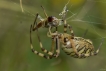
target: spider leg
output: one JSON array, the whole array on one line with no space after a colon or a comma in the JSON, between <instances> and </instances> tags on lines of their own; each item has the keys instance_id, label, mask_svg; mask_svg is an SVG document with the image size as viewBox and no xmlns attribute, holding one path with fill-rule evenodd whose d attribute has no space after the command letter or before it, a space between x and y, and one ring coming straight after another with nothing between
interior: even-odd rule
<instances>
[{"instance_id":1,"label":"spider leg","mask_svg":"<svg viewBox=\"0 0 106 71\"><path fill-rule=\"evenodd\" d=\"M31 35L32 30L32 26L31 24L30 31L30 40L31 48L32 52L38 55L39 56L43 57L47 59L51 59L52 58L54 54L53 53L48 51L42 47L42 43L40 41L40 44L42 51L50 55L48 56L44 55L46 54L40 53L33 48ZM39 37L38 38L39 40Z\"/></svg>"},{"instance_id":2,"label":"spider leg","mask_svg":"<svg viewBox=\"0 0 106 71\"><path fill-rule=\"evenodd\" d=\"M39 36L37 34L40 45L41 50L45 53L46 53L51 56L54 55L52 52L45 49L42 44ZM54 47L53 45L52 47Z\"/></svg>"},{"instance_id":3,"label":"spider leg","mask_svg":"<svg viewBox=\"0 0 106 71\"><path fill-rule=\"evenodd\" d=\"M57 57L55 58L59 57L60 51L60 43L58 37L56 39L56 43L55 41L56 45L56 54L54 54L50 57L52 58L53 57ZM54 53L54 42L55 38L52 38L52 44L51 51L50 52Z\"/></svg>"},{"instance_id":4,"label":"spider leg","mask_svg":"<svg viewBox=\"0 0 106 71\"><path fill-rule=\"evenodd\" d=\"M73 40L74 38L74 34L72 28L69 24L66 24L66 20L64 20L64 33L67 33L67 27L68 27L71 33L71 37L70 41L72 45L72 47L75 53L79 56L79 54L76 48Z\"/></svg>"},{"instance_id":5,"label":"spider leg","mask_svg":"<svg viewBox=\"0 0 106 71\"><path fill-rule=\"evenodd\" d=\"M74 34L72 28L73 27L68 24L68 27L70 31L72 38L74 38Z\"/></svg>"},{"instance_id":6,"label":"spider leg","mask_svg":"<svg viewBox=\"0 0 106 71\"><path fill-rule=\"evenodd\" d=\"M97 55L103 43L104 39L102 37L102 40L97 50L95 50L97 51L91 54L92 55Z\"/></svg>"},{"instance_id":7,"label":"spider leg","mask_svg":"<svg viewBox=\"0 0 106 71\"><path fill-rule=\"evenodd\" d=\"M49 51L53 53L53 55L50 55L50 58L55 57L57 58L59 56L60 52L60 43L58 38L56 38L56 43L55 41L56 45L56 53L54 55L54 39L53 38L51 50L52 51Z\"/></svg>"},{"instance_id":8,"label":"spider leg","mask_svg":"<svg viewBox=\"0 0 106 71\"><path fill-rule=\"evenodd\" d=\"M58 57L60 53L60 42L58 36L56 38L56 53L55 57ZM56 28L56 34L57 32L57 26Z\"/></svg>"},{"instance_id":9,"label":"spider leg","mask_svg":"<svg viewBox=\"0 0 106 71\"><path fill-rule=\"evenodd\" d=\"M73 27L68 24L66 24L66 20L63 20L64 24L64 33L67 33L67 27L68 27L71 33L72 38L74 38L74 34L72 28Z\"/></svg>"},{"instance_id":10,"label":"spider leg","mask_svg":"<svg viewBox=\"0 0 106 71\"><path fill-rule=\"evenodd\" d=\"M32 29L34 32L35 27L34 29L35 23L37 25L36 21L38 16L38 15L37 13L33 26L31 24L30 31L30 40L31 48L32 52L33 52L38 55L47 59L50 59L52 57L49 57L54 55L53 54L53 53L48 51L44 48L43 47L41 42L40 39L38 32L38 28L36 29L37 33L37 36L40 43L41 50L46 53L50 55L50 56L49 56L43 55L45 54L40 53L35 50L34 49L32 45L31 33Z\"/></svg>"},{"instance_id":11,"label":"spider leg","mask_svg":"<svg viewBox=\"0 0 106 71\"><path fill-rule=\"evenodd\" d=\"M55 32L53 33L51 32L51 28L53 27L49 27L49 32L48 32L50 37L52 37L52 40L53 38L56 42L56 54L53 56L57 58L59 56L60 52L60 44L59 39L57 35L58 31L57 30L57 26ZM54 47L53 46L53 48L54 48Z\"/></svg>"},{"instance_id":12,"label":"spider leg","mask_svg":"<svg viewBox=\"0 0 106 71\"><path fill-rule=\"evenodd\" d=\"M37 35L40 45L40 47L43 52L48 54L50 59L51 58L53 57L51 56L57 57L53 55L56 55L50 51L46 50L43 46L41 42L41 41L40 37L38 33L38 29L36 29L37 33ZM59 51L59 50L60 49L56 50L57 55ZM36 23L36 19L38 18L36 18L34 23ZM52 47L54 47L53 45ZM57 29L56 28L56 30L57 30ZM52 41L52 43L53 43L53 42Z\"/></svg>"},{"instance_id":13,"label":"spider leg","mask_svg":"<svg viewBox=\"0 0 106 71\"><path fill-rule=\"evenodd\" d=\"M74 43L72 39L70 41L72 45L72 47L74 51L77 55L79 55Z\"/></svg>"},{"instance_id":14,"label":"spider leg","mask_svg":"<svg viewBox=\"0 0 106 71\"><path fill-rule=\"evenodd\" d=\"M64 33L67 33L67 27L66 20L63 20L64 24Z\"/></svg>"},{"instance_id":15,"label":"spider leg","mask_svg":"<svg viewBox=\"0 0 106 71\"><path fill-rule=\"evenodd\" d=\"M68 23L67 25L65 19L64 22L64 33L67 33L67 27L68 27L71 33L71 37L70 41L72 45L71 45L75 53L79 56L78 52L76 48L73 40L74 38L74 34L72 28Z\"/></svg>"},{"instance_id":16,"label":"spider leg","mask_svg":"<svg viewBox=\"0 0 106 71\"><path fill-rule=\"evenodd\" d=\"M97 55L99 51L101 46L102 46L103 42L103 38L97 50L95 51L97 52L93 52L92 54L91 49L89 49L85 52L88 52L84 54L79 54L81 53L77 54L80 56L77 57L82 58L92 56Z\"/></svg>"},{"instance_id":17,"label":"spider leg","mask_svg":"<svg viewBox=\"0 0 106 71\"><path fill-rule=\"evenodd\" d=\"M52 46L50 50L53 54L54 53L54 49L55 51L54 46L54 39L52 37Z\"/></svg>"},{"instance_id":18,"label":"spider leg","mask_svg":"<svg viewBox=\"0 0 106 71\"><path fill-rule=\"evenodd\" d=\"M41 50L45 53L46 53L51 56L53 55L53 53L45 49L42 44L41 41L38 31L38 29L35 31L37 31L37 35L40 45Z\"/></svg>"}]
</instances>

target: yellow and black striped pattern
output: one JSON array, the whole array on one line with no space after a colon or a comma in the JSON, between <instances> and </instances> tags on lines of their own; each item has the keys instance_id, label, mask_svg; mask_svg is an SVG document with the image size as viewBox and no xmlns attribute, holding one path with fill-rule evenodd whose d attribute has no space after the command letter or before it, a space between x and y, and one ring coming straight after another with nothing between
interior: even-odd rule
<instances>
[{"instance_id":1,"label":"yellow and black striped pattern","mask_svg":"<svg viewBox=\"0 0 106 71\"><path fill-rule=\"evenodd\" d=\"M39 42L40 47L43 52L48 54L48 56L46 56L46 55L35 50L34 49L32 44L32 40L31 35L33 28L32 30L32 26L31 24L30 31L30 40L31 48L32 52L38 55L47 59L51 59L53 57L57 58L58 57L60 53L60 49L58 48L59 46L59 39L56 38L56 47L57 45L56 49L56 53L54 55L54 40L55 38L53 36L52 41L52 46L51 46L53 50L49 51L44 48L41 42L40 37L38 33L38 30L35 31L37 31L37 35Z\"/></svg>"},{"instance_id":2,"label":"yellow and black striped pattern","mask_svg":"<svg viewBox=\"0 0 106 71\"><path fill-rule=\"evenodd\" d=\"M94 46L93 46L93 43L89 39L85 39L81 37L74 37L74 39L73 40L75 44L75 47L77 51L79 53L77 54L73 50L71 45L70 48L67 48L67 47L62 47L62 48L65 52L67 55L70 55L71 57L74 57L74 58L85 58L90 56L97 55L98 52L99 52L99 49L102 43L100 44L99 48L97 49L97 51L94 51ZM66 46L64 45L64 46ZM79 55L78 55L79 54Z\"/></svg>"}]
</instances>

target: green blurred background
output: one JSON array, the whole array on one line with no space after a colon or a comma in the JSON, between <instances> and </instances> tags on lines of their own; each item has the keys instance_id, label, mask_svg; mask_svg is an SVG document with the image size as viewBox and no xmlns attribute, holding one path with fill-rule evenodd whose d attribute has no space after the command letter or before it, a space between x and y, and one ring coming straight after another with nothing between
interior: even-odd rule
<instances>
[{"instance_id":1,"label":"green blurred background","mask_svg":"<svg viewBox=\"0 0 106 71\"><path fill-rule=\"evenodd\" d=\"M104 42L98 55L96 56L92 56L88 58L84 59L76 59L69 56L64 53L65 52L61 50L60 57L51 59L52 60L47 60L38 56L31 52L29 38L29 29L31 24L33 24L35 16L37 12L44 18L45 18L42 8L39 6L43 5L48 15L57 16L55 17L60 18L60 16L58 15L62 10L64 6L68 1L69 0L22 0L22 4L24 11L23 13L20 6L20 0L0 0L0 71L106 71L106 26L106 0L70 0L70 1L68 5L68 10L69 8L70 12L68 12L67 18L73 15L73 13L76 14L76 15L68 20L67 19L67 23L74 27L73 28L73 29L76 36L78 36L82 37L82 36L87 28L89 30L84 38L86 38L92 40L95 47L95 49L97 49L100 43L102 38L104 38ZM51 44L51 38L48 38L46 34L48 30L49 29L41 28L39 30L40 37L43 44L46 49L50 50ZM32 33L33 43L34 48L40 52L42 52L40 49L38 40L37 39L36 32ZM60 26L59 29L60 32L63 32L63 26Z\"/></svg>"}]
</instances>

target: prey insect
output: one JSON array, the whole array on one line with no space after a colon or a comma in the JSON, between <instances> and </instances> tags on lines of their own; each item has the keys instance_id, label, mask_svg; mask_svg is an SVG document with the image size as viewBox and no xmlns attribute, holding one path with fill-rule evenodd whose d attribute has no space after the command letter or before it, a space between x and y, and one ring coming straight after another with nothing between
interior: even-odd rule
<instances>
[{"instance_id":1,"label":"prey insect","mask_svg":"<svg viewBox=\"0 0 106 71\"><path fill-rule=\"evenodd\" d=\"M57 27L56 26L56 31L52 33L51 29L52 27L49 28L49 31L48 36L52 39L52 43L51 50L49 51L44 48L41 42L40 35L39 37L38 29L36 30L38 39L39 41L40 47L43 52L48 54L48 56L44 54L37 51L33 48L31 35L32 31L32 26L31 24L30 31L30 40L31 48L32 52L38 55L39 56L43 57L47 59L56 58L60 55L60 42L62 46L61 49L62 47L62 49L66 54L72 56L70 57L79 58L85 58L91 56L97 55L103 42L103 39L101 42L97 50L95 52L93 44L91 40L82 38L83 37L78 37L74 36L74 34L71 26L67 24L66 23L64 20L64 33L60 33L57 31ZM67 28L71 29L70 30L70 33L72 34L67 34ZM54 50L55 46L54 48L54 44L56 44L56 50ZM35 18L35 22L36 24L36 20Z\"/></svg>"},{"instance_id":2,"label":"prey insect","mask_svg":"<svg viewBox=\"0 0 106 71\"><path fill-rule=\"evenodd\" d=\"M61 16L61 19L59 19L53 16L48 16L43 6L41 6L43 10L44 14L46 18L44 19L37 13L36 15L39 20L40 20L37 24L35 27L35 22L32 26L32 30L34 31L39 28L41 27L50 28L51 26L51 28L55 27L55 28L59 26L60 25L64 24L65 17L67 13L69 10L67 10L67 6L70 0L69 0L67 4L65 6L62 11L59 15ZM72 16L73 16L73 15L72 14Z\"/></svg>"},{"instance_id":3,"label":"prey insect","mask_svg":"<svg viewBox=\"0 0 106 71\"><path fill-rule=\"evenodd\" d=\"M40 23L39 21L35 27L35 22L32 26L32 30L34 31L39 28L42 27L48 28L51 27L56 27L62 24L63 22L63 20L61 19L59 19L53 16L48 16L43 6L41 6L44 12L46 19L43 19L37 12L36 16L40 21Z\"/></svg>"}]
</instances>

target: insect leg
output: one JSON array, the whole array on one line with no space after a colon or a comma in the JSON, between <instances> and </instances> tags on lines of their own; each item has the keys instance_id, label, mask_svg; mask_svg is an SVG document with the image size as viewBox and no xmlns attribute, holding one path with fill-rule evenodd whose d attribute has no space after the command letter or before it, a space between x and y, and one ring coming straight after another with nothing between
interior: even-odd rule
<instances>
[{"instance_id":1,"label":"insect leg","mask_svg":"<svg viewBox=\"0 0 106 71\"><path fill-rule=\"evenodd\" d=\"M46 17L47 19L48 17L48 16L43 6L41 6L43 10Z\"/></svg>"},{"instance_id":2,"label":"insect leg","mask_svg":"<svg viewBox=\"0 0 106 71\"><path fill-rule=\"evenodd\" d=\"M67 8L67 6L70 0L68 2L64 7L62 11L59 15L62 16L63 21L68 11Z\"/></svg>"},{"instance_id":3,"label":"insect leg","mask_svg":"<svg viewBox=\"0 0 106 71\"><path fill-rule=\"evenodd\" d=\"M39 15L38 14L38 18L40 21L44 21L44 19Z\"/></svg>"},{"instance_id":4,"label":"insect leg","mask_svg":"<svg viewBox=\"0 0 106 71\"><path fill-rule=\"evenodd\" d=\"M35 26L35 24L37 20L39 14L37 13L33 24L31 29L34 31L36 30L37 26Z\"/></svg>"},{"instance_id":5,"label":"insect leg","mask_svg":"<svg viewBox=\"0 0 106 71\"><path fill-rule=\"evenodd\" d=\"M44 20L44 19L40 17L38 13L37 13L33 24L32 27L33 32L34 31L43 25L42 20L43 22ZM42 21L41 22L38 23L36 22L38 18ZM35 26L35 24L36 24L36 25Z\"/></svg>"}]
</instances>

